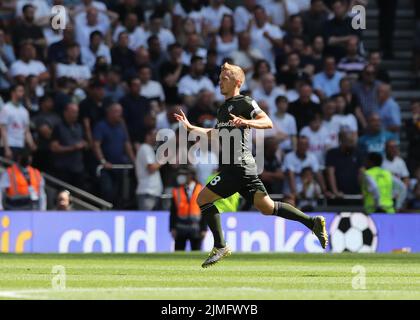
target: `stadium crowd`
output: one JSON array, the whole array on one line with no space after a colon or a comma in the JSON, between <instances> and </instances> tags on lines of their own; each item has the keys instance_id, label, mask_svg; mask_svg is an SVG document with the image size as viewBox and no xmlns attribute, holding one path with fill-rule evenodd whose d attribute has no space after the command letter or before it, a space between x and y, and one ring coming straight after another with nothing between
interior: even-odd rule
<instances>
[{"instance_id":1,"label":"stadium crowd","mask_svg":"<svg viewBox=\"0 0 420 320\"><path fill-rule=\"evenodd\" d=\"M31 150L33 167L112 202L118 208L126 208L127 204L120 201L124 175L113 166L120 164L133 164L135 172L130 175L137 187L132 190L140 209L149 210L160 208L160 197L184 180L178 164L158 164L155 155L157 130L168 128L176 130L180 126L173 115L182 108L192 123L205 127L214 127L217 107L223 100L217 85L221 64L225 62L237 64L246 72L243 94L252 96L273 121L274 127L265 133L264 170L260 176L271 194L284 194L287 200L309 211L315 207L319 198L341 199L346 195L360 195L366 183L360 174L366 165L366 154L374 152L383 156L382 167L393 174L396 187L397 209L420 209L420 101L412 101L412 118L403 124L399 105L393 97L390 77L382 62L383 49L367 52L364 47L362 30L353 29L351 7L356 4L367 5L365 0L242 0L229 7L223 0L156 1L124 0L95 1L86 0L12 0L0 2L0 98L1 156L16 160L23 149ZM53 29L52 5L66 5L67 23L65 30ZM217 164L202 164L194 165L197 181L202 185L217 169ZM408 140L408 154L404 161L399 153L400 135L404 129ZM217 158L216 154L202 152L196 158ZM0 188L6 187L2 178Z\"/></svg>"}]
</instances>

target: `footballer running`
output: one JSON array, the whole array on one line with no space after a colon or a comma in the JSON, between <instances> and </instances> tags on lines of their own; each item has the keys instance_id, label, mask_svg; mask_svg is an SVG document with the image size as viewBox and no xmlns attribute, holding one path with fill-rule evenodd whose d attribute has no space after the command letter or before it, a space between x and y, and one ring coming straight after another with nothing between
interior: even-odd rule
<instances>
[{"instance_id":1,"label":"footballer running","mask_svg":"<svg viewBox=\"0 0 420 320\"><path fill-rule=\"evenodd\" d=\"M229 197L237 192L250 202L264 215L273 215L300 222L310 229L320 241L321 246L325 249L328 243L328 236L324 217L320 216L311 217L289 204L282 202L276 202L271 199L257 173L257 165L248 146L248 141L250 133L250 128L261 129L269 129L273 126L271 120L252 98L240 94L240 89L245 80L244 71L238 66L225 63L222 67L220 75L220 89L225 98L225 102L217 109L217 123L215 128L203 128L192 125L181 109L180 114L175 114L176 119L189 131L194 131L200 134L211 136L218 135L220 143L220 152L230 152L230 157L228 161L222 161L219 167L220 171L202 190L199 195L197 201L203 216L213 234L214 246L208 257L202 264L203 269L212 265L231 254L231 250L226 244L222 230L220 214L214 203L217 199ZM239 133L240 145L229 143L228 150L223 149L226 139L221 139L223 134L231 134L233 130ZM219 158L225 160L225 156L221 154Z\"/></svg>"}]
</instances>

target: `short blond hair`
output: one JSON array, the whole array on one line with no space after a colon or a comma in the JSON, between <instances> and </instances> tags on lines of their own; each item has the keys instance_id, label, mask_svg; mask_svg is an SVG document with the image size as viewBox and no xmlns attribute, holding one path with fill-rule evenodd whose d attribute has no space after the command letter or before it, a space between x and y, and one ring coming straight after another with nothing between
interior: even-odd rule
<instances>
[{"instance_id":1,"label":"short blond hair","mask_svg":"<svg viewBox=\"0 0 420 320\"><path fill-rule=\"evenodd\" d=\"M245 74L241 67L225 62L222 66L222 71L229 73L234 79L240 82L239 86L241 86L244 84L245 80Z\"/></svg>"}]
</instances>

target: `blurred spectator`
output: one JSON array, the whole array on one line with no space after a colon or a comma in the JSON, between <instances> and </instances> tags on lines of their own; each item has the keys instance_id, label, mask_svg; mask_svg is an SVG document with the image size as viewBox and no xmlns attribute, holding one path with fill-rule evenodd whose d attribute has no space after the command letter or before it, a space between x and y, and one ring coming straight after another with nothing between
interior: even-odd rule
<instances>
[{"instance_id":1,"label":"blurred spectator","mask_svg":"<svg viewBox=\"0 0 420 320\"><path fill-rule=\"evenodd\" d=\"M162 50L166 51L167 47L175 42L175 38L173 34L170 30L163 27L162 22L163 17L160 13L156 12L154 12L149 18L149 27L145 34L146 39L150 39L148 38L153 35L157 36L160 42L160 46Z\"/></svg>"},{"instance_id":2,"label":"blurred spectator","mask_svg":"<svg viewBox=\"0 0 420 320\"><path fill-rule=\"evenodd\" d=\"M302 16L298 14L294 14L289 17L286 32L283 38L283 41L285 46L285 50L286 52L294 48L292 44L293 40L298 39L302 39L304 43L306 43L311 39L309 39L307 34L304 33L304 28L303 23Z\"/></svg>"},{"instance_id":3,"label":"blurred spectator","mask_svg":"<svg viewBox=\"0 0 420 320\"><path fill-rule=\"evenodd\" d=\"M63 121L55 126L52 133L50 147L53 157L53 166L55 174L58 178L68 183L76 186L80 188L85 188L85 166L83 160L83 150L87 148L87 144L85 140L85 135L82 126L78 123L79 109L78 104L70 103L65 107L63 114Z\"/></svg>"},{"instance_id":4,"label":"blurred spectator","mask_svg":"<svg viewBox=\"0 0 420 320\"><path fill-rule=\"evenodd\" d=\"M50 63L55 63L59 62L63 63L67 61L67 51L68 47L72 45L75 41L75 36L74 27L68 24L63 31L63 37L61 40L51 44L48 48L47 61Z\"/></svg>"},{"instance_id":5,"label":"blurred spectator","mask_svg":"<svg viewBox=\"0 0 420 320\"><path fill-rule=\"evenodd\" d=\"M157 101L160 103L165 103L165 95L161 84L157 81L152 80L152 71L149 65L143 65L138 68L138 73L141 83L141 88L140 95L145 97L151 101Z\"/></svg>"},{"instance_id":6,"label":"blurred spectator","mask_svg":"<svg viewBox=\"0 0 420 320\"><path fill-rule=\"evenodd\" d=\"M308 64L313 67L312 73L317 73L321 72L324 66L324 56L325 42L323 37L321 36L316 36L311 43L311 45L307 47L308 49L308 53L302 57L303 62L304 60L304 65L308 65Z\"/></svg>"},{"instance_id":7,"label":"blurred spectator","mask_svg":"<svg viewBox=\"0 0 420 320\"><path fill-rule=\"evenodd\" d=\"M160 71L160 77L166 100L167 103L179 103L178 90L178 83L181 77L187 73L187 66L183 64L182 59L182 54L183 50L180 44L174 43L168 47L168 60L164 62L161 66Z\"/></svg>"},{"instance_id":8,"label":"blurred spectator","mask_svg":"<svg viewBox=\"0 0 420 320\"><path fill-rule=\"evenodd\" d=\"M12 64L10 68L10 74L15 80L17 83L24 84L26 79L29 75L33 75L38 77L38 82L42 85L48 80L50 76L48 71L44 64L40 60L36 60L36 52L34 46L27 42L20 46L20 51L19 59Z\"/></svg>"},{"instance_id":9,"label":"blurred spectator","mask_svg":"<svg viewBox=\"0 0 420 320\"><path fill-rule=\"evenodd\" d=\"M408 140L408 164L410 172L413 173L420 165L420 147L419 149L420 143L420 101L413 101L411 104L411 111L412 117L406 121L405 126L406 136Z\"/></svg>"},{"instance_id":10,"label":"blurred spectator","mask_svg":"<svg viewBox=\"0 0 420 320\"><path fill-rule=\"evenodd\" d=\"M202 89L198 94L197 102L195 104L191 109L189 109L187 114L190 122L201 127L213 127L216 123L216 109L214 103L215 103L214 98L214 92L204 89Z\"/></svg>"},{"instance_id":11,"label":"blurred spectator","mask_svg":"<svg viewBox=\"0 0 420 320\"><path fill-rule=\"evenodd\" d=\"M359 101L361 107L361 111L364 118L361 122L367 123L365 119L377 108L378 101L377 100L377 93L380 82L376 78L376 71L374 66L369 64L365 66L365 67L361 75L360 80L354 83L353 88L353 92L357 97Z\"/></svg>"},{"instance_id":12,"label":"blurred spectator","mask_svg":"<svg viewBox=\"0 0 420 320\"><path fill-rule=\"evenodd\" d=\"M386 144L385 155L382 164L382 168L387 170L391 172L394 176L402 180L407 187L409 186L409 172L406 165L405 161L400 157L398 142L394 140L388 140Z\"/></svg>"},{"instance_id":13,"label":"blurred spectator","mask_svg":"<svg viewBox=\"0 0 420 320\"><path fill-rule=\"evenodd\" d=\"M130 138L133 142L135 141L139 141L144 127L144 121L145 117L151 110L149 101L144 97L140 96L141 86L141 82L138 77L134 77L128 80L128 93L119 101L123 108L124 117L127 127Z\"/></svg>"},{"instance_id":14,"label":"blurred spectator","mask_svg":"<svg viewBox=\"0 0 420 320\"><path fill-rule=\"evenodd\" d=\"M323 192L326 192L324 180L320 171L319 164L317 158L313 153L309 152L309 141L307 137L303 136L299 136L297 143L297 147L296 151L289 152L284 158L283 167L283 171L287 177L287 184L286 193L291 193L295 198L299 198L298 197L299 190L302 190L302 184L301 175L303 168L310 167L314 173L318 182L320 185Z\"/></svg>"},{"instance_id":15,"label":"blurred spectator","mask_svg":"<svg viewBox=\"0 0 420 320\"><path fill-rule=\"evenodd\" d=\"M191 65L189 73L181 78L178 85L178 93L183 96L187 100L189 105L193 104L194 97L200 90L205 89L209 90L213 92L215 91L214 85L209 78L204 75L204 68L205 66L202 58L198 56L193 56L191 60Z\"/></svg>"},{"instance_id":16,"label":"blurred spectator","mask_svg":"<svg viewBox=\"0 0 420 320\"><path fill-rule=\"evenodd\" d=\"M174 6L173 13L173 29L177 35L177 39L179 39L179 33L182 26L182 22L187 20L191 21L193 25L196 32L201 33L204 22L204 18L202 8L204 3L200 0L181 0L176 2Z\"/></svg>"},{"instance_id":17,"label":"blurred spectator","mask_svg":"<svg viewBox=\"0 0 420 320\"><path fill-rule=\"evenodd\" d=\"M394 213L402 208L406 197L407 191L403 182L394 176L387 170L381 168L382 160L383 159L380 153L371 152L368 155L366 162L366 170L364 173L362 185L362 191L364 198L364 206L366 213ZM395 204L393 200L395 197Z\"/></svg>"},{"instance_id":18,"label":"blurred spectator","mask_svg":"<svg viewBox=\"0 0 420 320\"><path fill-rule=\"evenodd\" d=\"M125 87L123 82L122 84L122 78L121 71L119 67L115 66L116 67L111 67L107 74L106 83L104 87L105 91L105 98L115 102L119 101L125 94Z\"/></svg>"},{"instance_id":19,"label":"blurred spectator","mask_svg":"<svg viewBox=\"0 0 420 320\"><path fill-rule=\"evenodd\" d=\"M123 78L125 78L134 73L135 59L135 52L129 48L129 36L127 32L123 31L118 34L118 41L111 50L112 65L120 67Z\"/></svg>"},{"instance_id":20,"label":"blurred spectator","mask_svg":"<svg viewBox=\"0 0 420 320\"><path fill-rule=\"evenodd\" d=\"M81 59L83 64L88 66L92 71L98 58L101 57L105 58L107 64L110 65L111 63L111 57L110 50L107 45L103 43L103 34L99 31L94 31L90 34L89 47L81 47Z\"/></svg>"},{"instance_id":21,"label":"blurred spectator","mask_svg":"<svg viewBox=\"0 0 420 320\"><path fill-rule=\"evenodd\" d=\"M328 150L326 156L326 174L328 183L331 191L335 197L341 198L346 195L360 194L360 187L359 178L364 165L364 155L357 147L357 141L355 136L349 131L341 131L339 134L339 147Z\"/></svg>"},{"instance_id":22,"label":"blurred spectator","mask_svg":"<svg viewBox=\"0 0 420 320\"><path fill-rule=\"evenodd\" d=\"M353 92L351 80L347 77L345 77L340 80L340 90L339 94L345 99L345 105L344 114L353 114L356 118L360 130L366 129L367 123L360 106L360 102L358 96Z\"/></svg>"},{"instance_id":23,"label":"blurred spectator","mask_svg":"<svg viewBox=\"0 0 420 320\"><path fill-rule=\"evenodd\" d=\"M287 112L289 107L288 101L286 97L279 95L275 100L276 108L276 112L271 115L271 118L274 124L287 136L284 141L280 142L280 148L286 153L296 149L297 135L297 130L296 121L294 116Z\"/></svg>"},{"instance_id":24,"label":"blurred spectator","mask_svg":"<svg viewBox=\"0 0 420 320\"><path fill-rule=\"evenodd\" d=\"M238 34L238 49L232 52L230 56L232 59L234 64L240 66L243 70L247 79L251 76L254 69L254 65L256 61L263 58L261 51L257 48L251 48L251 38L249 32L245 31ZM250 1L256 1L252 0Z\"/></svg>"},{"instance_id":25,"label":"blurred spectator","mask_svg":"<svg viewBox=\"0 0 420 320\"><path fill-rule=\"evenodd\" d=\"M72 206L71 195L69 191L67 190L62 190L57 194L56 201L56 205L55 210L58 211L71 211L73 210Z\"/></svg>"},{"instance_id":26,"label":"blurred spectator","mask_svg":"<svg viewBox=\"0 0 420 320\"><path fill-rule=\"evenodd\" d=\"M54 101L51 95L45 95L39 99L40 111L36 116L32 118L32 122L34 126L37 144L38 147L36 151L33 156L34 160L33 162L35 167L39 168L41 171L52 172L52 165L50 148L50 144L54 128L62 121L54 109Z\"/></svg>"},{"instance_id":27,"label":"blurred spectator","mask_svg":"<svg viewBox=\"0 0 420 320\"><path fill-rule=\"evenodd\" d=\"M322 99L330 97L335 94L336 94L340 91L339 87L340 81L344 76L344 74L336 70L336 62L333 56L327 56L324 60L324 71L316 74L313 80L314 89L321 98Z\"/></svg>"},{"instance_id":28,"label":"blurred spectator","mask_svg":"<svg viewBox=\"0 0 420 320\"><path fill-rule=\"evenodd\" d=\"M122 18L123 24L119 24L115 29L113 36L113 40L116 44L119 40L120 36L122 32L126 33L128 38L128 46L131 50L135 50L141 46L146 46L147 39L145 31L138 23L138 18L137 14L133 12L128 12L123 20Z\"/></svg>"},{"instance_id":29,"label":"blurred spectator","mask_svg":"<svg viewBox=\"0 0 420 320\"><path fill-rule=\"evenodd\" d=\"M204 21L204 25L206 29L207 29L209 33L216 33L219 28L220 28L223 16L226 14L231 15L233 14L232 10L228 7L224 5L224 0L209 0L209 4L202 9L202 13Z\"/></svg>"},{"instance_id":30,"label":"blurred spectator","mask_svg":"<svg viewBox=\"0 0 420 320\"><path fill-rule=\"evenodd\" d=\"M9 88L12 80L9 74L9 68L16 60L13 48L11 45L6 42L5 32L0 29L0 92Z\"/></svg>"},{"instance_id":31,"label":"blurred spectator","mask_svg":"<svg viewBox=\"0 0 420 320\"><path fill-rule=\"evenodd\" d=\"M309 77L307 73L303 70L300 67L301 62L299 54L295 52L291 52L287 57L287 64L282 67L280 70L278 65L277 68L278 71L276 75L277 83L285 86L288 90L295 89L298 81L309 81Z\"/></svg>"},{"instance_id":32,"label":"blurred spectator","mask_svg":"<svg viewBox=\"0 0 420 320\"><path fill-rule=\"evenodd\" d=\"M0 177L0 210L12 210L16 211L25 210L46 210L46 204L47 202L45 190L45 182L39 170L31 166L32 158L29 151L21 149L17 155L17 162L8 168L2 174Z\"/></svg>"},{"instance_id":33,"label":"blurred spectator","mask_svg":"<svg viewBox=\"0 0 420 320\"><path fill-rule=\"evenodd\" d=\"M275 100L279 95L284 95L286 94L285 90L280 87L276 86L276 83L274 75L270 73L266 73L268 74L263 75L261 81L261 87L255 89L252 96L256 102L265 101L268 106L270 114L274 114L277 110Z\"/></svg>"},{"instance_id":34,"label":"blurred spectator","mask_svg":"<svg viewBox=\"0 0 420 320\"><path fill-rule=\"evenodd\" d=\"M299 134L308 138L309 144L309 151L316 156L318 161L319 167L322 171L325 167L325 156L327 149L331 148L332 142L330 139L330 133L322 124L322 119L320 113L315 113L310 120L308 126L303 127Z\"/></svg>"},{"instance_id":35,"label":"blurred spectator","mask_svg":"<svg viewBox=\"0 0 420 320\"><path fill-rule=\"evenodd\" d=\"M322 129L327 132L330 147L338 147L338 136L340 129L340 125L336 115L337 103L331 98L327 100L322 104L322 122L321 127L325 129Z\"/></svg>"},{"instance_id":36,"label":"blurred spectator","mask_svg":"<svg viewBox=\"0 0 420 320\"><path fill-rule=\"evenodd\" d=\"M234 11L235 31L237 33L241 33L247 31L250 23L251 20L252 22L254 9L256 5L256 0L244 0L243 3L237 6Z\"/></svg>"},{"instance_id":37,"label":"blurred spectator","mask_svg":"<svg viewBox=\"0 0 420 320\"><path fill-rule=\"evenodd\" d=\"M317 205L317 201L321 195L321 190L320 186L317 182L314 177L314 173L311 167L307 167L302 169L301 175L302 183L302 188L299 192L299 197L300 199L298 203L299 208L306 212L314 211L314 210Z\"/></svg>"},{"instance_id":38,"label":"blurred spectator","mask_svg":"<svg viewBox=\"0 0 420 320\"><path fill-rule=\"evenodd\" d=\"M401 118L400 107L393 97L391 95L391 85L384 83L379 85L377 93L378 95L378 112L381 118L381 121L384 128L389 131L398 134L401 126Z\"/></svg>"},{"instance_id":39,"label":"blurred spectator","mask_svg":"<svg viewBox=\"0 0 420 320\"><path fill-rule=\"evenodd\" d=\"M39 98L44 95L44 91L42 87L40 87L38 81L38 77L37 77L33 75L28 75L30 76L26 77L25 84L25 88L24 105L28 110L29 111L31 116L36 114L39 110Z\"/></svg>"},{"instance_id":40,"label":"blurred spectator","mask_svg":"<svg viewBox=\"0 0 420 320\"><path fill-rule=\"evenodd\" d=\"M201 245L207 231L207 224L203 218L202 218L200 209L197 203L198 196L203 186L197 182L195 175L191 168L187 169L181 169L178 171L177 182L177 187L173 189L172 194L173 196L170 211L170 231L175 242L175 250L177 251L186 249L187 240L190 242L191 250L201 250Z\"/></svg>"},{"instance_id":41,"label":"blurred spectator","mask_svg":"<svg viewBox=\"0 0 420 320\"><path fill-rule=\"evenodd\" d=\"M79 86L83 88L83 87L87 86L88 82L92 75L90 70L88 66L79 63L80 59L80 46L76 43L67 46L67 57L66 61L57 63L56 68L56 78L67 77L75 80Z\"/></svg>"},{"instance_id":42,"label":"blurred spectator","mask_svg":"<svg viewBox=\"0 0 420 320\"><path fill-rule=\"evenodd\" d=\"M173 104L172 105L168 105L166 106L166 110L159 113L156 118L156 128L157 130L164 129L170 129L175 130L179 128L180 124L176 119L174 116L174 113L178 113L180 108L177 105Z\"/></svg>"},{"instance_id":43,"label":"blurred spectator","mask_svg":"<svg viewBox=\"0 0 420 320\"><path fill-rule=\"evenodd\" d=\"M333 117L333 121L335 122L337 126L339 131L343 130L352 132L353 134L357 135L358 131L358 125L356 117L351 113L346 110L347 108L346 101L344 96L340 94L333 97L336 107L336 112Z\"/></svg>"},{"instance_id":44,"label":"blurred spectator","mask_svg":"<svg viewBox=\"0 0 420 320\"><path fill-rule=\"evenodd\" d=\"M138 210L147 211L157 209L163 189L162 179L159 171L161 164L157 161L154 149L156 142L156 130L151 129L145 132L142 143L137 152L136 159L136 172L138 184L136 192L138 200Z\"/></svg>"},{"instance_id":45,"label":"blurred spectator","mask_svg":"<svg viewBox=\"0 0 420 320\"><path fill-rule=\"evenodd\" d=\"M89 47L89 40L90 36L93 31L99 31L105 36L108 32L110 27L110 23L108 17L103 13L106 8L105 4L98 2L94 3L105 7L101 9L101 13L100 14L97 7L93 6L86 7L85 11L83 11L76 15L75 20L75 27L77 43L78 43L80 47Z\"/></svg>"},{"instance_id":46,"label":"blurred spectator","mask_svg":"<svg viewBox=\"0 0 420 320\"><path fill-rule=\"evenodd\" d=\"M264 140L264 170L260 176L262 181L270 194L281 194L283 190L283 183L284 175L281 169L281 161L278 150L278 146L279 144L277 139L273 137L269 137Z\"/></svg>"},{"instance_id":47,"label":"blurred spectator","mask_svg":"<svg viewBox=\"0 0 420 320\"><path fill-rule=\"evenodd\" d=\"M322 35L324 30L324 26L327 21L328 17L328 12L322 0L312 0L311 3L310 9L306 11L302 14L304 26L304 30L310 39L314 39L317 36Z\"/></svg>"},{"instance_id":48,"label":"blurred spectator","mask_svg":"<svg viewBox=\"0 0 420 320\"><path fill-rule=\"evenodd\" d=\"M312 91L312 87L308 84L302 84L299 89L299 96L298 100L290 104L289 113L295 117L298 131L300 131L303 127L308 125L310 120L313 116L313 115L317 113L321 113L321 108L319 104L315 103L311 100Z\"/></svg>"},{"instance_id":49,"label":"blurred spectator","mask_svg":"<svg viewBox=\"0 0 420 320\"><path fill-rule=\"evenodd\" d=\"M162 49L160 41L158 35L152 35L147 39L148 51L148 55L147 57L148 61L141 61L137 58L139 58L139 54L143 48L139 48L136 52L136 62L137 66L145 64L150 64L152 71L152 78L156 80L159 78L159 74L161 66L166 60L166 52Z\"/></svg>"},{"instance_id":50,"label":"blurred spectator","mask_svg":"<svg viewBox=\"0 0 420 320\"><path fill-rule=\"evenodd\" d=\"M347 76L351 76L355 78L362 72L366 64L365 58L358 54L359 42L359 38L355 36L351 36L347 42L346 51L346 56L341 59L338 63L337 68L338 70L347 74Z\"/></svg>"},{"instance_id":51,"label":"blurred spectator","mask_svg":"<svg viewBox=\"0 0 420 320\"><path fill-rule=\"evenodd\" d=\"M266 60L262 59L255 61L255 63L253 73L251 78L247 81L248 87L248 89L252 91L256 89L261 86L261 80L264 75L268 73L270 73L270 69L271 69L270 65Z\"/></svg>"},{"instance_id":52,"label":"blurred spectator","mask_svg":"<svg viewBox=\"0 0 420 320\"><path fill-rule=\"evenodd\" d=\"M222 19L220 27L217 34L214 34L211 39L210 48L216 50L217 54L217 58L216 63L221 66L223 60L227 57L233 52L238 49L238 39L235 33L234 28L234 23L233 16L225 14Z\"/></svg>"},{"instance_id":53,"label":"blurred spectator","mask_svg":"<svg viewBox=\"0 0 420 320\"><path fill-rule=\"evenodd\" d=\"M123 175L121 170L113 170L112 167L115 164L135 164L135 156L123 122L123 110L120 104L114 102L106 110L106 118L98 123L95 127L93 135L94 139L94 151L97 159L103 167L100 173L100 190L102 198L112 203L117 207L121 207L121 192Z\"/></svg>"},{"instance_id":54,"label":"blurred spectator","mask_svg":"<svg viewBox=\"0 0 420 320\"><path fill-rule=\"evenodd\" d=\"M198 35L199 34L194 33L190 35L189 35L183 52L182 53L182 63L185 65L190 66L191 63L192 65L192 58L195 56L202 57L200 58L205 59L207 55L207 49L204 48L200 46L200 39Z\"/></svg>"},{"instance_id":55,"label":"blurred spectator","mask_svg":"<svg viewBox=\"0 0 420 320\"><path fill-rule=\"evenodd\" d=\"M377 0L376 3L378 7L379 11L378 17L379 19L378 32L379 30L379 46L384 55L384 58L387 59L393 58L393 43L395 24L395 20L397 9L397 0Z\"/></svg>"},{"instance_id":56,"label":"blurred spectator","mask_svg":"<svg viewBox=\"0 0 420 320\"><path fill-rule=\"evenodd\" d=\"M22 151L26 144L34 152L36 148L29 127L30 122L28 110L23 106L22 102L24 95L24 87L21 85L13 85L10 90L11 97L10 101L6 103L0 111L0 126L3 151L4 156L9 159L15 159L18 153Z\"/></svg>"},{"instance_id":57,"label":"blurred spectator","mask_svg":"<svg viewBox=\"0 0 420 320\"><path fill-rule=\"evenodd\" d=\"M36 8L31 4L27 4L22 7L22 12L23 16L19 19L13 29L12 39L16 49L20 47L25 40L29 40L37 48L38 54L42 54L42 50L46 47L47 44L44 38L43 32L41 27L35 24L35 16Z\"/></svg>"},{"instance_id":58,"label":"blurred spectator","mask_svg":"<svg viewBox=\"0 0 420 320\"><path fill-rule=\"evenodd\" d=\"M327 21L324 27L323 35L326 40L327 47L326 48L327 54L331 54L335 57L336 61L340 61L346 54L346 47L349 40L354 36L360 37L360 30L357 30L352 27L352 18L347 15L348 9L348 2L345 0L332 0L331 5L333 14L333 18Z\"/></svg>"},{"instance_id":59,"label":"blurred spectator","mask_svg":"<svg viewBox=\"0 0 420 320\"><path fill-rule=\"evenodd\" d=\"M105 92L104 85L98 81L92 80L89 85L88 90L88 95L85 99L80 102L80 119L84 129L89 146L92 147L93 143L92 133L95 126L99 121L105 118L105 111L108 105L112 103L110 99L105 98Z\"/></svg>"},{"instance_id":60,"label":"blurred spectator","mask_svg":"<svg viewBox=\"0 0 420 320\"><path fill-rule=\"evenodd\" d=\"M251 25L250 33L252 41L252 46L261 50L264 58L269 62L272 69L276 66L274 64L274 60L275 55L274 50L281 48L283 44L282 40L283 36L283 31L277 26L268 22L268 18L266 12L262 6L256 6L254 10L254 21Z\"/></svg>"},{"instance_id":61,"label":"blurred spectator","mask_svg":"<svg viewBox=\"0 0 420 320\"><path fill-rule=\"evenodd\" d=\"M386 68L386 67L383 66L382 61L381 53L378 51L373 50L369 52L369 56L368 61L369 64L374 66L375 68L376 75L376 79L382 82L389 83L391 82L389 73Z\"/></svg>"},{"instance_id":62,"label":"blurred spectator","mask_svg":"<svg viewBox=\"0 0 420 320\"><path fill-rule=\"evenodd\" d=\"M382 129L382 125L380 116L376 113L372 113L368 119L368 126L365 134L359 138L358 142L359 146L364 152L369 153L375 152L380 154L383 156L385 153L385 145L387 141L393 139L397 139L396 135L386 130Z\"/></svg>"},{"instance_id":63,"label":"blurred spectator","mask_svg":"<svg viewBox=\"0 0 420 320\"><path fill-rule=\"evenodd\" d=\"M265 2L267 4L261 4L261 1L257 1L261 5L263 5L272 23L281 27L286 26L289 18L289 16L296 15L299 13L300 9L297 1L293 0L270 0Z\"/></svg>"}]
</instances>

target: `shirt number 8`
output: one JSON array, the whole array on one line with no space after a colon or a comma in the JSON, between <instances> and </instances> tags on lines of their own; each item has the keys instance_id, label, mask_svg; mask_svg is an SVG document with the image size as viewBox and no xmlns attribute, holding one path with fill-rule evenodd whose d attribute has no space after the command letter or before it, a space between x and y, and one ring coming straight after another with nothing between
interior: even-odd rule
<instances>
[{"instance_id":1,"label":"shirt number 8","mask_svg":"<svg viewBox=\"0 0 420 320\"><path fill-rule=\"evenodd\" d=\"M214 186L221 180L221 177L220 176L216 176L213 180L212 179L210 183L213 187Z\"/></svg>"}]
</instances>

